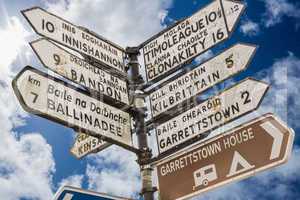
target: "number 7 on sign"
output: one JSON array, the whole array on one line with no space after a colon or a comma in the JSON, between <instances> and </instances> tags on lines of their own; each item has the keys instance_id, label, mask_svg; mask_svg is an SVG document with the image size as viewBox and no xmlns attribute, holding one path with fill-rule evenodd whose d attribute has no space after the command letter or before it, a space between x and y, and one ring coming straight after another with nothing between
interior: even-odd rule
<instances>
[{"instance_id":1,"label":"number 7 on sign","mask_svg":"<svg viewBox=\"0 0 300 200\"><path fill-rule=\"evenodd\" d=\"M35 103L36 103L37 97L38 99L38 94L37 94L33 92L30 93L34 96L34 97L32 102Z\"/></svg>"}]
</instances>

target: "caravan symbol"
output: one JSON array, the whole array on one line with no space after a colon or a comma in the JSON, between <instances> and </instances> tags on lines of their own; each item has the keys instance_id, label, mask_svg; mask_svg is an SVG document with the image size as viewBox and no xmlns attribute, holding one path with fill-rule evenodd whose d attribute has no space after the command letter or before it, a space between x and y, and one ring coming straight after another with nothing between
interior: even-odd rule
<instances>
[{"instance_id":1,"label":"caravan symbol","mask_svg":"<svg viewBox=\"0 0 300 200\"><path fill-rule=\"evenodd\" d=\"M203 186L207 186L209 182L210 182L217 179L217 174L215 164L210 164L212 165L208 165L199 169L194 172L194 176L195 186L193 186L193 190L195 190L195 188L200 186L203 185Z\"/></svg>"}]
</instances>

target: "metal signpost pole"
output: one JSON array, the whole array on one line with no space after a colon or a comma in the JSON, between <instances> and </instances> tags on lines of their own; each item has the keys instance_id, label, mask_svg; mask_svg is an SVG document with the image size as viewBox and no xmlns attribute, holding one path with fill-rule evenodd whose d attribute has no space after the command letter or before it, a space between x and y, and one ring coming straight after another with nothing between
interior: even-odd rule
<instances>
[{"instance_id":1,"label":"metal signpost pole","mask_svg":"<svg viewBox=\"0 0 300 200\"><path fill-rule=\"evenodd\" d=\"M135 131L137 135L138 141L138 146L141 153L138 154L138 163L140 166L142 185L141 195L143 196L144 200L154 200L154 193L156 190L156 188L152 187L152 173L153 169L148 163L152 156L152 154L147 142L147 133L145 124L146 110L145 100L143 91L138 88L145 83L139 71L139 64L138 60L139 50L137 47L128 47L126 50L129 60L128 64L130 72L130 85L129 87L133 96L132 102L133 104L133 116L135 123Z\"/></svg>"},{"instance_id":2,"label":"metal signpost pole","mask_svg":"<svg viewBox=\"0 0 300 200\"><path fill-rule=\"evenodd\" d=\"M82 132L77 138L71 151L78 159L114 144L122 147L136 154L140 169L142 185L140 194L144 200L153 200L157 188L153 186L152 177L154 162L157 172L159 190L159 198L165 200L186 199L222 185L254 175L258 172L283 164L290 155L295 133L272 114L264 115L195 145L212 131L257 109L269 88L269 84L250 78L244 80L207 99L192 103L192 106L188 106L189 102L210 88L241 72L247 67L257 48L255 45L239 43L188 71L182 69L197 57L218 44L230 38L239 19L245 8L245 4L237 0L215 0L192 15L155 35L137 47L129 47L125 49L85 28L73 24L36 6L21 12L36 32L44 38L29 43L44 66L81 87L71 85L57 77L28 66L21 71L12 82L13 89L24 110L73 129ZM106 199L125 199L70 187L63 187L55 196L54 200ZM154 158L147 141L149 130L155 128L159 155ZM140 72L140 65L138 61L139 49L143 51L146 85ZM151 118L145 124L147 107L145 101L146 94L150 98ZM68 52L65 48L71 49L82 55L84 60ZM138 149L134 145L132 139L132 132L137 134ZM60 48L56 43L65 46ZM151 89L154 83L157 87Z\"/></svg>"}]
</instances>

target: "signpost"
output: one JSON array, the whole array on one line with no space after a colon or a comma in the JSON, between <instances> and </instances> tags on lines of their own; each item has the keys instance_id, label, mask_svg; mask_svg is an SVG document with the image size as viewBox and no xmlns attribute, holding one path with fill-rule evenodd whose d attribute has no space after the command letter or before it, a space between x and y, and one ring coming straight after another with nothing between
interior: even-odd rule
<instances>
[{"instance_id":1,"label":"signpost","mask_svg":"<svg viewBox=\"0 0 300 200\"><path fill-rule=\"evenodd\" d=\"M150 94L150 101L152 116L155 117L171 109L175 106L199 94L217 84L246 69L254 54L256 50L256 46L247 44L237 44L206 62L198 66L194 69L176 78L171 80L161 87Z\"/></svg>"},{"instance_id":2,"label":"signpost","mask_svg":"<svg viewBox=\"0 0 300 200\"><path fill-rule=\"evenodd\" d=\"M59 190L55 195L53 200L129 200L131 199L119 197L113 196L107 194L101 193L85 190L79 188L68 186L64 186L59 189Z\"/></svg>"},{"instance_id":3,"label":"signpost","mask_svg":"<svg viewBox=\"0 0 300 200\"><path fill-rule=\"evenodd\" d=\"M165 152L191 139L199 137L203 134L240 117L258 108L269 86L265 83L249 78L227 89L221 93L205 101L191 109L156 127L156 131L159 153Z\"/></svg>"},{"instance_id":4,"label":"signpost","mask_svg":"<svg viewBox=\"0 0 300 200\"><path fill-rule=\"evenodd\" d=\"M117 77L110 74L105 71L86 62L80 58L64 50L52 42L45 39L40 39L30 43L31 46L43 64L45 66L51 70L64 77L86 88L91 91L95 91L108 97L128 105L129 103L127 83L123 80Z\"/></svg>"},{"instance_id":5,"label":"signpost","mask_svg":"<svg viewBox=\"0 0 300 200\"><path fill-rule=\"evenodd\" d=\"M202 53L211 48L222 41L226 40L231 34L238 20L244 9L245 5L242 3L229 0L216 0L211 3L188 18L184 20L177 25L160 33L147 41L142 46L146 72L147 81L152 81L170 73Z\"/></svg>"},{"instance_id":6,"label":"signpost","mask_svg":"<svg viewBox=\"0 0 300 200\"><path fill-rule=\"evenodd\" d=\"M34 7L21 12L33 28L37 34L43 36L61 44L78 52L84 54L93 58L97 60L101 63L124 74L126 73L126 69L124 63L125 52L124 49L115 44L84 29L74 25L73 24L38 7Z\"/></svg>"},{"instance_id":7,"label":"signpost","mask_svg":"<svg viewBox=\"0 0 300 200\"><path fill-rule=\"evenodd\" d=\"M188 199L196 195L231 182L239 180L254 175L258 172L277 166L286 162L290 154L294 137L294 133L272 114L267 114L215 137L193 147L188 150L176 155L169 159L161 162L157 166L158 179L160 191L160 198L165 200Z\"/></svg>"},{"instance_id":8,"label":"signpost","mask_svg":"<svg viewBox=\"0 0 300 200\"><path fill-rule=\"evenodd\" d=\"M96 153L102 150L107 148L107 147L111 146L111 144L104 141L95 137L82 133L78 133L74 144L70 151L77 159L80 159L87 155L92 153Z\"/></svg>"},{"instance_id":9,"label":"signpost","mask_svg":"<svg viewBox=\"0 0 300 200\"><path fill-rule=\"evenodd\" d=\"M119 145L130 150L136 150L132 147L131 128L131 119L128 113L124 112L89 96L85 91L68 86L65 86L65 83L48 75L27 66L21 71L13 81L13 88L21 104L26 111L59 123L66 126L80 130L88 134Z\"/></svg>"},{"instance_id":10,"label":"signpost","mask_svg":"<svg viewBox=\"0 0 300 200\"><path fill-rule=\"evenodd\" d=\"M246 4L232 0L215 0L194 14L159 33L137 47L127 47L126 51L121 47L82 27L73 24L38 7L23 10L22 13L38 35L46 37L29 43L45 67L77 84L78 88L29 66L25 67L12 82L13 89L22 106L26 111L74 129L79 135L70 151L77 158L81 158L91 153L97 152L114 144L136 153L140 170L142 186L140 194L147 200L153 200L156 189L152 183L153 162L158 162L157 167L161 200L185 199L230 182L241 179L286 162L292 147L294 133L273 115L268 114L250 121L231 130L200 143L195 143L205 137L213 130L249 113L258 108L269 87L266 83L249 78L200 103L193 104L191 109L187 108L188 103L206 90L246 69L256 50L256 46L247 44L238 43L188 72L181 72L161 84L157 90L150 89L149 95L152 118L148 122L155 126L159 153L158 157L152 158L152 151L148 145L147 130L151 128L146 125L145 88L157 81L162 81L169 75L185 65L201 54L230 37L236 24L244 10ZM67 186L63 186L55 195L54 200L124 200L126 199ZM138 57L140 48L144 59L147 82L146 86L140 71ZM82 59L70 53L56 43L78 52L87 60ZM136 132L138 148L133 147L131 128ZM174 116L171 120L166 117L171 109ZM180 103L185 111L178 110ZM159 124L152 123L159 118ZM177 152L184 147L185 151ZM131 120L135 121L132 128ZM130 70L129 76L126 70ZM172 154L169 158L163 158Z\"/></svg>"}]
</instances>

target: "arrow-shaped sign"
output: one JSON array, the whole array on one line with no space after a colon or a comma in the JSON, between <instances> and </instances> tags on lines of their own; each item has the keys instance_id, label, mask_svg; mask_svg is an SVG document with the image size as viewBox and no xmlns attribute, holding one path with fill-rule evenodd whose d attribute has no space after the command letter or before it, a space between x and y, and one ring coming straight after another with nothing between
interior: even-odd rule
<instances>
[{"instance_id":1,"label":"arrow-shaped sign","mask_svg":"<svg viewBox=\"0 0 300 200\"><path fill-rule=\"evenodd\" d=\"M128 105L129 103L127 83L123 80L117 77L110 74L105 71L86 62L80 58L64 50L60 47L53 43L45 39L40 39L30 43L31 46L43 64L43 65L62 76L86 88L91 91L95 91L117 101Z\"/></svg>"},{"instance_id":2,"label":"arrow-shaped sign","mask_svg":"<svg viewBox=\"0 0 300 200\"><path fill-rule=\"evenodd\" d=\"M87 190L83 190L83 189L70 186L62 186L55 195L53 199L54 200L131 200L128 198L126 198L114 196L102 193Z\"/></svg>"},{"instance_id":3,"label":"arrow-shaped sign","mask_svg":"<svg viewBox=\"0 0 300 200\"><path fill-rule=\"evenodd\" d=\"M223 185L252 176L259 172L285 163L290 155L294 138L294 132L272 114L267 114L239 126L196 145L175 155L170 158L164 160L157 164L158 179L160 191L160 198L166 200L185 199L189 199L194 196ZM169 186L172 182L172 187Z\"/></svg>"},{"instance_id":4,"label":"arrow-shaped sign","mask_svg":"<svg viewBox=\"0 0 300 200\"><path fill-rule=\"evenodd\" d=\"M50 120L75 129L80 130L88 134L96 137L100 137L104 140L124 147L132 151L136 151L136 149L132 147L131 128L131 119L129 114L123 111L102 102L92 97L90 97L88 92L71 86L66 83L47 74L41 72L31 67L27 66L21 71L13 81L13 88L15 93L24 109L29 112Z\"/></svg>"},{"instance_id":5,"label":"arrow-shaped sign","mask_svg":"<svg viewBox=\"0 0 300 200\"><path fill-rule=\"evenodd\" d=\"M159 152L162 153L183 143L194 138L200 137L203 134L240 117L258 108L269 86L265 83L249 78L238 84L207 100L193 108L156 127L156 130Z\"/></svg>"},{"instance_id":6,"label":"arrow-shaped sign","mask_svg":"<svg viewBox=\"0 0 300 200\"><path fill-rule=\"evenodd\" d=\"M147 78L149 82L152 81L171 73L179 67L222 41L226 40L232 33L233 29L244 9L245 5L242 3L229 0L216 0L211 3L188 18L176 25L158 34L144 43L142 46Z\"/></svg>"},{"instance_id":7,"label":"arrow-shaped sign","mask_svg":"<svg viewBox=\"0 0 300 200\"><path fill-rule=\"evenodd\" d=\"M217 84L246 69L257 48L256 46L247 44L237 44L232 47L228 49L206 62L200 65L194 69L174 79L174 78L150 94L150 103L153 117L156 117L162 113L168 110L172 110L173 107L199 94Z\"/></svg>"},{"instance_id":8,"label":"arrow-shaped sign","mask_svg":"<svg viewBox=\"0 0 300 200\"><path fill-rule=\"evenodd\" d=\"M96 153L102 150L107 148L107 147L111 146L111 144L104 141L95 137L82 133L78 133L74 144L70 151L77 159L80 159L87 155L92 153Z\"/></svg>"},{"instance_id":9,"label":"arrow-shaped sign","mask_svg":"<svg viewBox=\"0 0 300 200\"><path fill-rule=\"evenodd\" d=\"M37 34L46 37L59 43L78 52L86 55L98 60L103 64L111 68L115 69L123 74L127 72L124 63L125 52L124 49L113 43L86 30L87 29L80 28L67 21L48 12L41 8L37 7L34 7L21 12L33 28Z\"/></svg>"}]
</instances>

